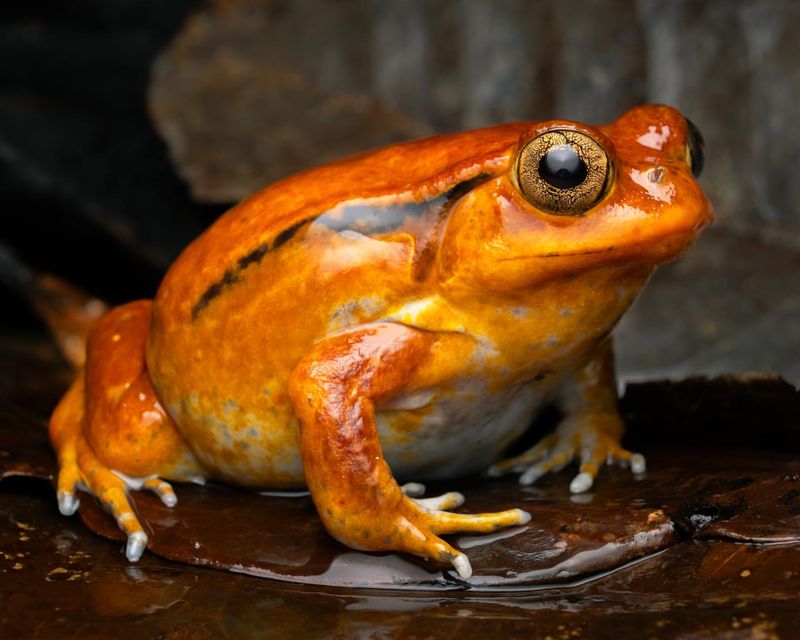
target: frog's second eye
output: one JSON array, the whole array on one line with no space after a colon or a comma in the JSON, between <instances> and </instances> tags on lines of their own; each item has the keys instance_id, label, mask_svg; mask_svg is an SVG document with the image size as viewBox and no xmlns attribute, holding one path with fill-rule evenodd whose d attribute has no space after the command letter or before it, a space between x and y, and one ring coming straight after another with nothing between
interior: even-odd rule
<instances>
[{"instance_id":1,"label":"frog's second eye","mask_svg":"<svg viewBox=\"0 0 800 640\"><path fill-rule=\"evenodd\" d=\"M688 132L688 136L687 151L689 164L694 177L699 177L702 171L704 164L704 151L705 147L703 138L699 130L693 122L687 118L686 121Z\"/></svg>"},{"instance_id":2,"label":"frog's second eye","mask_svg":"<svg viewBox=\"0 0 800 640\"><path fill-rule=\"evenodd\" d=\"M517 177L520 188L526 199L539 209L558 215L577 215L583 213L599 200L605 191L608 182L609 162L604 149L590 136L574 130L564 129L544 132L527 143L520 152L517 165Z\"/></svg>"}]
</instances>

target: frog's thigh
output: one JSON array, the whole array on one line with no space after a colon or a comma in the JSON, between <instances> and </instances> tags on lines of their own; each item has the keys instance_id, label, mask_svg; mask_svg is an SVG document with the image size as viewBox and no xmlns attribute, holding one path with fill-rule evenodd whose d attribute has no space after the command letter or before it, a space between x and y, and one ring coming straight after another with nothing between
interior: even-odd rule
<instances>
[{"instance_id":1,"label":"frog's thigh","mask_svg":"<svg viewBox=\"0 0 800 640\"><path fill-rule=\"evenodd\" d=\"M402 551L452 564L463 578L468 578L472 570L466 557L436 535L466 530L484 532L526 522L530 515L518 509L496 513L469 515L448 513L434 508L457 502L453 497L430 505L420 504L405 495L394 479L382 453L375 423L374 408L400 393L428 388L455 374L460 369L471 346L469 338L456 334L435 334L392 323L381 323L357 328L333 337L319 344L300 362L290 378L289 392L300 423L300 444L307 483L321 518L329 533L343 543L356 549Z\"/></svg>"},{"instance_id":2,"label":"frog's thigh","mask_svg":"<svg viewBox=\"0 0 800 640\"><path fill-rule=\"evenodd\" d=\"M159 477L182 480L194 479L202 475L202 470L169 416L163 410L148 379L144 359L144 349L149 325L151 302L140 301L113 309L96 323L89 336L86 371L81 372L52 415L50 425L50 436L59 458L58 496L60 510L66 514L74 513L78 506L74 493L79 487L97 496L128 537L128 558L137 560L148 540L132 509L127 496L127 490L144 488L156 492L169 507L177 501L171 487Z\"/></svg>"},{"instance_id":3,"label":"frog's thigh","mask_svg":"<svg viewBox=\"0 0 800 640\"><path fill-rule=\"evenodd\" d=\"M187 480L203 472L175 424L163 409L151 384L145 365L145 347L149 331L152 301L137 301L114 309L97 323L89 336L86 373L86 435L89 444L101 463L117 471L136 478L154 474L176 480Z\"/></svg>"}]
</instances>

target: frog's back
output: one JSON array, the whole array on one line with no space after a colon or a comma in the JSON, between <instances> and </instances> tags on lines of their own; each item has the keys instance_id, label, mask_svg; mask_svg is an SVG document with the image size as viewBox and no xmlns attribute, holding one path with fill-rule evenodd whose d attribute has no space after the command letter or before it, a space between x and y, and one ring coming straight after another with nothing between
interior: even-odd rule
<instances>
[{"instance_id":1,"label":"frog's back","mask_svg":"<svg viewBox=\"0 0 800 640\"><path fill-rule=\"evenodd\" d=\"M245 272L271 254L283 258L290 240L304 238L314 220L339 233L353 231L375 236L400 231L404 220L415 226L412 233L419 236L423 213L446 200L448 192L458 191L481 175L502 169L525 123L512 123L470 132L437 136L364 153L294 175L271 185L243 201L219 218L209 229L190 244L169 270L159 291L157 303L161 308L168 307L175 320L182 322L195 320L214 300L230 290L232 283L244 281ZM317 252L319 246L309 242L306 248Z\"/></svg>"}]
</instances>

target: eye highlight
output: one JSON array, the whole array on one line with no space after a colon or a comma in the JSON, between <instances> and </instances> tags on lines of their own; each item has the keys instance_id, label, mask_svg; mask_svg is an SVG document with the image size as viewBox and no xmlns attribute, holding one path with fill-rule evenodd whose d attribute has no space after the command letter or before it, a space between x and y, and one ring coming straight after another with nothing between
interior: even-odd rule
<instances>
[{"instance_id":1,"label":"eye highlight","mask_svg":"<svg viewBox=\"0 0 800 640\"><path fill-rule=\"evenodd\" d=\"M610 164L604 149L592 138L585 134L571 129L558 129L544 132L527 143L519 153L517 165L517 179L521 190L526 199L539 209L558 215L579 215L596 203L604 193L609 182Z\"/></svg>"}]
</instances>

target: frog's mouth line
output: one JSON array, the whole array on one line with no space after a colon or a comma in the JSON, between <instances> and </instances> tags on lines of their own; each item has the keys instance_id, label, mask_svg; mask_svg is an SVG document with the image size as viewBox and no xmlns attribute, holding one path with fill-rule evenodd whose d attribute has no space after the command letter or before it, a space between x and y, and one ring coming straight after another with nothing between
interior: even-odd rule
<instances>
[{"instance_id":1,"label":"frog's mouth line","mask_svg":"<svg viewBox=\"0 0 800 640\"><path fill-rule=\"evenodd\" d=\"M530 260L542 258L580 257L590 255L611 253L619 247L616 246L606 247L606 248L572 252L556 252L541 254L530 255L512 256L500 258L499 261L504 262L508 262ZM639 245L626 245L626 247L634 247ZM648 243L638 243L643 245Z\"/></svg>"},{"instance_id":2,"label":"frog's mouth line","mask_svg":"<svg viewBox=\"0 0 800 640\"><path fill-rule=\"evenodd\" d=\"M568 252L555 252L540 254L529 256L512 256L500 258L500 261L509 261L528 260L542 258L580 257L589 255L608 254L618 250L626 251L630 249L635 249L639 247L648 246L658 247L662 243L674 238L678 238L682 236L690 236L694 238L698 235L699 229L694 227L688 229L667 234L655 240L647 240L635 243L619 245L614 245L597 249L588 249L580 251Z\"/></svg>"},{"instance_id":3,"label":"frog's mouth line","mask_svg":"<svg viewBox=\"0 0 800 640\"><path fill-rule=\"evenodd\" d=\"M534 257L541 258L548 258L565 257L580 256L598 254L613 252L617 247L615 245L600 249L588 250L577 252L569 252L565 253L559 252L555 252L543 254L539 254ZM628 245L632 247L636 245Z\"/></svg>"}]
</instances>

